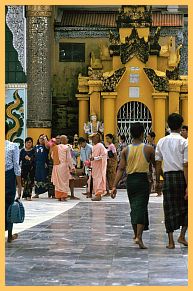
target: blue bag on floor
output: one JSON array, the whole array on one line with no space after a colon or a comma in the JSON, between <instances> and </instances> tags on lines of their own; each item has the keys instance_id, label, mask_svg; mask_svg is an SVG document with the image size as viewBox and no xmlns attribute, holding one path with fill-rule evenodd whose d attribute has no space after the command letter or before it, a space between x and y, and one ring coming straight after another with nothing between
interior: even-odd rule
<instances>
[{"instance_id":1,"label":"blue bag on floor","mask_svg":"<svg viewBox=\"0 0 193 291\"><path fill-rule=\"evenodd\" d=\"M7 213L7 221L10 223L22 223L24 221L25 215L25 210L23 204L19 200L15 200L14 203L9 206Z\"/></svg>"}]
</instances>

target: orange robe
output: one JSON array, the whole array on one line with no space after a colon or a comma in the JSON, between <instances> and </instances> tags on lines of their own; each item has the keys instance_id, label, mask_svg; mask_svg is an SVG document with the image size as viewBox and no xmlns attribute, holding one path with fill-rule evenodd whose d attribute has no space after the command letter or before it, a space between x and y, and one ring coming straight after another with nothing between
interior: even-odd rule
<instances>
[{"instance_id":1,"label":"orange robe","mask_svg":"<svg viewBox=\"0 0 193 291\"><path fill-rule=\"evenodd\" d=\"M107 151L105 147L104 147L102 143L97 143L97 144L93 146L92 152L92 156L94 159L95 160L91 162L92 170L93 186L93 190L96 196L99 195L103 195L106 190L106 179L107 159Z\"/></svg>"},{"instance_id":2,"label":"orange robe","mask_svg":"<svg viewBox=\"0 0 193 291\"><path fill-rule=\"evenodd\" d=\"M55 197L58 198L65 198L68 196L69 188L70 170L74 168L71 157L70 150L68 146L63 144L60 144L56 146L58 150L58 154L54 153L54 151L52 151L52 157L54 165L53 166L52 175L51 180L55 187ZM55 163L55 159L56 161L58 157L60 162L59 164ZM56 150L55 146L54 149Z\"/></svg>"}]
</instances>

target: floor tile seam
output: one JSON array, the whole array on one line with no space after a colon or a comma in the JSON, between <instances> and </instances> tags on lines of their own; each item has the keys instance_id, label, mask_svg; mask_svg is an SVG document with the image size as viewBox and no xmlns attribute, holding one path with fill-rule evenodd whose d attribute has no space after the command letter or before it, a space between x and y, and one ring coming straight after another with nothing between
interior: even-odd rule
<instances>
[{"instance_id":1,"label":"floor tile seam","mask_svg":"<svg viewBox=\"0 0 193 291\"><path fill-rule=\"evenodd\" d=\"M40 225L46 222L50 222L49 221L51 222L46 226L43 228L48 228L52 222L52 218L53 219L59 216L64 213L66 213L66 212L71 210L72 209L78 204L80 203L78 202L70 208L65 210L66 211L63 211L60 213L50 218L44 220L40 223L38 223L32 226L26 228L26 229L19 231L18 232L18 233L22 233L29 230L29 229L33 229L32 228ZM34 235L36 236L39 234Z\"/></svg>"}]
</instances>

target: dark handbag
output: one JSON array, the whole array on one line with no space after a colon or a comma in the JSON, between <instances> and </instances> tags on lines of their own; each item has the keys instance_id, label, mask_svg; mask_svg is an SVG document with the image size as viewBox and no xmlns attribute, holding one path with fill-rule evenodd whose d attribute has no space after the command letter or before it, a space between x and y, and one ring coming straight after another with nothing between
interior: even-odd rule
<instances>
[{"instance_id":1,"label":"dark handbag","mask_svg":"<svg viewBox=\"0 0 193 291\"><path fill-rule=\"evenodd\" d=\"M111 149L109 152L108 150L108 156L109 158L113 158L114 156L114 154Z\"/></svg>"},{"instance_id":2,"label":"dark handbag","mask_svg":"<svg viewBox=\"0 0 193 291\"><path fill-rule=\"evenodd\" d=\"M23 223L25 216L25 210L23 204L23 203L18 200L15 200L9 207L7 213L7 221L10 223Z\"/></svg>"}]
</instances>

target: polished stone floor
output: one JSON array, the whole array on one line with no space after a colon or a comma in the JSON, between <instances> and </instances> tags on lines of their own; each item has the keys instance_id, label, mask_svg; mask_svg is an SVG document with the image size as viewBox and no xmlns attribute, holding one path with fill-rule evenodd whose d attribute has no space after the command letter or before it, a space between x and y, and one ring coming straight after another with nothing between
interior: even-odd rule
<instances>
[{"instance_id":1,"label":"polished stone floor","mask_svg":"<svg viewBox=\"0 0 193 291\"><path fill-rule=\"evenodd\" d=\"M100 202L92 202L80 193L84 189L76 189L76 195L82 199L78 201L59 202L56 200L43 197L32 201L24 201L26 212L26 218L23 224L14 225L14 232L19 232L19 238L10 244L6 244L6 286L13 286L55 286L131 286L188 286L187 248L176 243L176 249L168 250L165 246L167 241L163 221L162 198L151 194L149 207L150 225L150 230L144 233L144 242L149 248L145 250L139 249L137 245L133 244L132 238L133 234L130 223L129 208L126 191L120 189L115 200L105 196ZM177 239L179 232L175 232L175 239Z\"/></svg>"}]
</instances>

